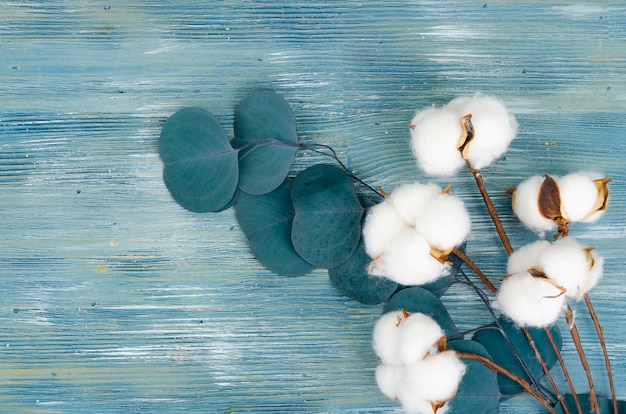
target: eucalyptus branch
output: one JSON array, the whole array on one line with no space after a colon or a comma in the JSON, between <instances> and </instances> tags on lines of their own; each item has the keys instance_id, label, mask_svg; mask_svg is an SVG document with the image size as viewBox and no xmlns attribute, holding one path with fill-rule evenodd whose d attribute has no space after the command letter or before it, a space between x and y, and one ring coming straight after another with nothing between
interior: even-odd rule
<instances>
[{"instance_id":1,"label":"eucalyptus branch","mask_svg":"<svg viewBox=\"0 0 626 414\"><path fill-rule=\"evenodd\" d=\"M610 360L609 359L605 341L603 333L603 329L599 322L598 317L593 306L588 293L585 293L584 298L590 314L591 318L594 323L596 330L603 352L608 376L612 399L613 409L613 413L618 413L618 408L617 401L612 373Z\"/></svg>"},{"instance_id":2,"label":"eucalyptus branch","mask_svg":"<svg viewBox=\"0 0 626 414\"><path fill-rule=\"evenodd\" d=\"M573 312L570 306L568 304L565 314L566 320L575 346L580 358L581 363L586 374L590 390L589 391L589 402L591 411L594 411L598 414L600 414L600 410L592 377L590 368L587 361L576 324L575 325Z\"/></svg>"},{"instance_id":3,"label":"eucalyptus branch","mask_svg":"<svg viewBox=\"0 0 626 414\"><path fill-rule=\"evenodd\" d=\"M506 376L521 386L526 391L536 399L547 409L553 414L557 414L555 410L552 406L547 398L531 387L531 384L526 381L522 378L511 372L487 358L481 355L465 352L463 352L458 354L459 358L475 360L481 363L496 372Z\"/></svg>"},{"instance_id":4,"label":"eucalyptus branch","mask_svg":"<svg viewBox=\"0 0 626 414\"><path fill-rule=\"evenodd\" d=\"M346 173L350 177L364 186L382 198L385 198L385 194L381 191L377 190L359 178L354 174L351 171L339 158L335 150L331 147L327 145L323 144L300 144L299 148L315 152L316 153L333 158ZM330 151L330 154L315 148L319 147Z\"/></svg>"}]
</instances>

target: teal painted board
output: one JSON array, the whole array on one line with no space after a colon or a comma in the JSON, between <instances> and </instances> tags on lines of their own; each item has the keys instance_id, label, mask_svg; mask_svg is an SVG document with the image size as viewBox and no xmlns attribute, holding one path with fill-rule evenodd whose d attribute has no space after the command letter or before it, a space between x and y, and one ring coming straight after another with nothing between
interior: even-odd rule
<instances>
[{"instance_id":1,"label":"teal painted board","mask_svg":"<svg viewBox=\"0 0 626 414\"><path fill-rule=\"evenodd\" d=\"M414 1L282 1L94 2L70 1L0 2L0 410L10 412L396 412L399 406L379 393L373 375L378 360L371 349L371 330L383 306L364 306L339 295L322 269L298 278L278 278L253 259L231 209L218 214L193 214L174 203L163 183L157 138L167 117L183 106L199 106L214 113L230 138L236 105L248 92L268 87L283 95L293 108L301 142L330 144L350 169L369 184L389 190L412 180L432 180L420 173L410 152L408 124L415 110L479 90L502 98L517 117L521 131L504 157L482 172L515 248L534 239L513 217L506 192L529 175L595 169L613 178L609 210L596 226L575 226L571 231L606 257L605 276L591 295L605 329L619 397L626 400L625 264L625 225L626 41L626 7L616 0L569 4L556 0L526 2ZM504 274L506 258L469 174L460 174L449 181L470 208L473 223L467 251L495 281ZM443 298L462 330L489 320L471 291L458 288ZM608 393L602 359L585 309L577 303L578 322L600 393ZM564 354L578 390L586 390L586 379L567 335ZM540 408L532 399L516 397L502 404L502 413L536 413ZM297 152L294 171L328 159L312 153Z\"/></svg>"}]
</instances>

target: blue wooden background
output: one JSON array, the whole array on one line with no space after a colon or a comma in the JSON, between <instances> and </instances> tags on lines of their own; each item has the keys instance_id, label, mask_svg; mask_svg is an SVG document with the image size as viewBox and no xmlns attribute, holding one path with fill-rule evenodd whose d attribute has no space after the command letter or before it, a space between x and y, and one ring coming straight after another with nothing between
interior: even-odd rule
<instances>
[{"instance_id":1,"label":"blue wooden background","mask_svg":"<svg viewBox=\"0 0 626 414\"><path fill-rule=\"evenodd\" d=\"M369 183L389 190L411 180L430 180L417 169L408 145L408 123L416 109L478 90L503 98L519 120L520 134L504 158L482 172L516 248L535 238L513 218L505 191L530 175L594 169L614 178L609 210L596 226L574 226L571 232L606 256L606 275L591 295L603 322L620 398L626 398L626 300L625 215L626 61L626 6L620 1L565 2L558 0L527 1L329 1L69 1L0 1L0 411L7 412L396 412L399 404L387 400L376 388L373 375L377 360L370 347L371 329L382 307L361 305L338 295L324 270L300 278L282 278L268 272L252 258L231 209L218 215L187 213L171 199L163 183L157 141L163 121L181 106L201 106L215 113L230 136L236 103L252 90L267 86L284 95L295 111L301 141L331 144L354 172ZM453 189L469 205L474 223L467 250L494 281L505 274L505 258L470 176L464 173L452 179ZM463 330L489 319L470 291L457 287L443 298ZM585 308L575 305L599 392L609 392L601 355ZM588 388L564 325L565 357L581 393ZM539 413L535 401L521 397L503 403L502 413ZM326 159L304 153L298 154L294 171Z\"/></svg>"}]
</instances>

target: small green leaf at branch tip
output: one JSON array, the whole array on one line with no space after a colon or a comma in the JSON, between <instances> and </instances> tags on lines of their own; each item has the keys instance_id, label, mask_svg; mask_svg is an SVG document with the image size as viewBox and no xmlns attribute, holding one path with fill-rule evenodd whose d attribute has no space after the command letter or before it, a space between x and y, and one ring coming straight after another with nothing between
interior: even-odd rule
<instances>
[{"instance_id":1,"label":"small green leaf at branch tip","mask_svg":"<svg viewBox=\"0 0 626 414\"><path fill-rule=\"evenodd\" d=\"M366 269L371 260L365 251L364 244L362 239L358 247L352 256L344 263L336 267L329 269L329 276L331 281L340 293L361 303L368 305L375 305L386 301L396 291L398 284L388 279L380 277L369 275Z\"/></svg>"},{"instance_id":2,"label":"small green leaf at branch tip","mask_svg":"<svg viewBox=\"0 0 626 414\"><path fill-rule=\"evenodd\" d=\"M317 164L301 172L293 181L291 194L294 206L295 214L292 230L292 241L296 251L306 260L316 267L328 269L338 266L348 260L354 253L359 243L361 236L361 219L364 211L359 201L352 181L343 171L336 167L324 164Z\"/></svg>"},{"instance_id":3,"label":"small green leaf at branch tip","mask_svg":"<svg viewBox=\"0 0 626 414\"><path fill-rule=\"evenodd\" d=\"M298 149L298 140L296 130L295 117L289 103L280 95L267 89L248 94L240 103L235 113L233 146L240 150L239 159L239 188L248 193L258 195L267 193L278 187L284 180L289 172L293 158Z\"/></svg>"},{"instance_id":4,"label":"small green leaf at branch tip","mask_svg":"<svg viewBox=\"0 0 626 414\"><path fill-rule=\"evenodd\" d=\"M450 408L449 414L463 414L467 413L478 414L497 414L499 411L499 404L501 396L498 385L496 372L487 367L478 361L472 360L462 360L467 368L459 386L456 396L449 402ZM467 352L477 354L485 357L491 359L490 355L482 345L474 341L468 340L455 340L447 343L447 348L459 352Z\"/></svg>"},{"instance_id":5,"label":"small green leaf at branch tip","mask_svg":"<svg viewBox=\"0 0 626 414\"><path fill-rule=\"evenodd\" d=\"M313 270L314 266L302 259L294 249L291 239L291 230L294 213L291 197L291 179L287 179L284 183L272 192L262 195L250 195L242 191L235 206L236 217L249 242L251 252L264 266L275 273L285 276L297 276L306 274Z\"/></svg>"},{"instance_id":6,"label":"small green leaf at branch tip","mask_svg":"<svg viewBox=\"0 0 626 414\"><path fill-rule=\"evenodd\" d=\"M164 164L163 179L172 197L182 206L188 210L199 213L220 211L228 206L235 197L239 177L237 153L231 146L220 124L212 114L201 108L189 107L181 109L169 117L162 129L159 140L159 154Z\"/></svg>"},{"instance_id":7,"label":"small green leaf at branch tip","mask_svg":"<svg viewBox=\"0 0 626 414\"><path fill-rule=\"evenodd\" d=\"M494 362L527 381L532 382L517 360L511 347L494 323L476 331L472 339L485 347ZM545 374L531 347L525 334L508 319L500 318L499 321L505 333L519 354L530 373L538 382ZM537 348L540 352L547 367L551 368L557 361L557 357L544 329L528 328ZM502 396L512 396L524 392L523 388L518 384L504 375L498 374L498 380ZM550 329L558 348L561 349L562 339L558 327L554 325Z\"/></svg>"},{"instance_id":8,"label":"small green leaf at branch tip","mask_svg":"<svg viewBox=\"0 0 626 414\"><path fill-rule=\"evenodd\" d=\"M400 290L392 296L383 308L383 313L405 309L404 310L409 313L413 313L420 312L433 318L440 326L449 337L458 334L458 330L440 299L431 292L419 286L414 286Z\"/></svg>"}]
</instances>

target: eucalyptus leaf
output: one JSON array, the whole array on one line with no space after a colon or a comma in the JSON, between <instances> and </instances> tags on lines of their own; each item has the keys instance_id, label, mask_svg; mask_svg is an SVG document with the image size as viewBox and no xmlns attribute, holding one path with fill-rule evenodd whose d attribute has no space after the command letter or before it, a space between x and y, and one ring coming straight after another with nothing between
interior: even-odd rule
<instances>
[{"instance_id":1,"label":"eucalyptus leaf","mask_svg":"<svg viewBox=\"0 0 626 414\"><path fill-rule=\"evenodd\" d=\"M329 269L329 276L331 281L340 293L367 305L375 305L386 301L394 293L398 286L398 284L388 279L370 275L366 269L372 260L365 251L363 240L362 239L353 255L344 263L336 267Z\"/></svg>"},{"instance_id":2,"label":"eucalyptus leaf","mask_svg":"<svg viewBox=\"0 0 626 414\"><path fill-rule=\"evenodd\" d=\"M403 309L409 313L414 313L419 312L427 315L433 318L441 327L448 337L459 333L458 330L442 302L431 292L419 286L415 286L400 290L392 296L383 308L383 313L400 310Z\"/></svg>"},{"instance_id":3,"label":"eucalyptus leaf","mask_svg":"<svg viewBox=\"0 0 626 414\"><path fill-rule=\"evenodd\" d=\"M236 217L249 242L251 252L266 268L280 275L289 276L296 276L308 273L315 268L299 256L295 250L291 241L291 228L294 215L293 205L291 199L291 179L287 179L284 183L272 192L262 195L253 195L241 192L235 206Z\"/></svg>"},{"instance_id":4,"label":"eucalyptus leaf","mask_svg":"<svg viewBox=\"0 0 626 414\"><path fill-rule=\"evenodd\" d=\"M351 179L341 170L333 166L322 164L317 164L303 171L294 179L291 192L295 213L292 230L292 240L296 251L308 262L319 268L333 268L347 261L355 251L359 243L361 235L361 219L364 211L359 201Z\"/></svg>"},{"instance_id":5,"label":"eucalyptus leaf","mask_svg":"<svg viewBox=\"0 0 626 414\"><path fill-rule=\"evenodd\" d=\"M183 207L194 212L217 212L228 206L235 196L238 180L238 167L237 152L231 146L220 124L212 114L201 108L187 107L178 111L168 118L161 132L159 142L159 154L164 164L163 179L172 197Z\"/></svg>"},{"instance_id":6,"label":"eucalyptus leaf","mask_svg":"<svg viewBox=\"0 0 626 414\"><path fill-rule=\"evenodd\" d=\"M529 377L516 358L513 350L508 342L494 323L475 332L472 339L484 346L495 362L513 373L530 382ZM506 335L517 350L520 357L534 379L540 380L545 374L531 347L525 334L508 319L500 318L499 321ZM544 329L528 328L529 332L547 367L551 368L557 361L557 357ZM511 396L525 391L520 385L502 374L497 374L501 393L505 396ZM561 333L556 325L549 329L560 351L562 343Z\"/></svg>"},{"instance_id":7,"label":"eucalyptus leaf","mask_svg":"<svg viewBox=\"0 0 626 414\"><path fill-rule=\"evenodd\" d=\"M248 193L258 195L267 193L277 188L285 179L290 169L292 160L298 148L295 117L289 104L280 94L267 90L260 90L247 95L240 103L235 113L233 146L240 150L239 159L239 188Z\"/></svg>"},{"instance_id":8,"label":"eucalyptus leaf","mask_svg":"<svg viewBox=\"0 0 626 414\"><path fill-rule=\"evenodd\" d=\"M450 407L449 414L463 414L467 413L478 414L497 414L499 411L500 393L497 380L497 374L492 370L478 361L465 359L463 363L468 367L462 379L455 397L448 403ZM482 345L474 341L466 340L456 340L448 342L447 348L459 352L465 352L477 354L485 357L491 359L490 355Z\"/></svg>"}]
</instances>

